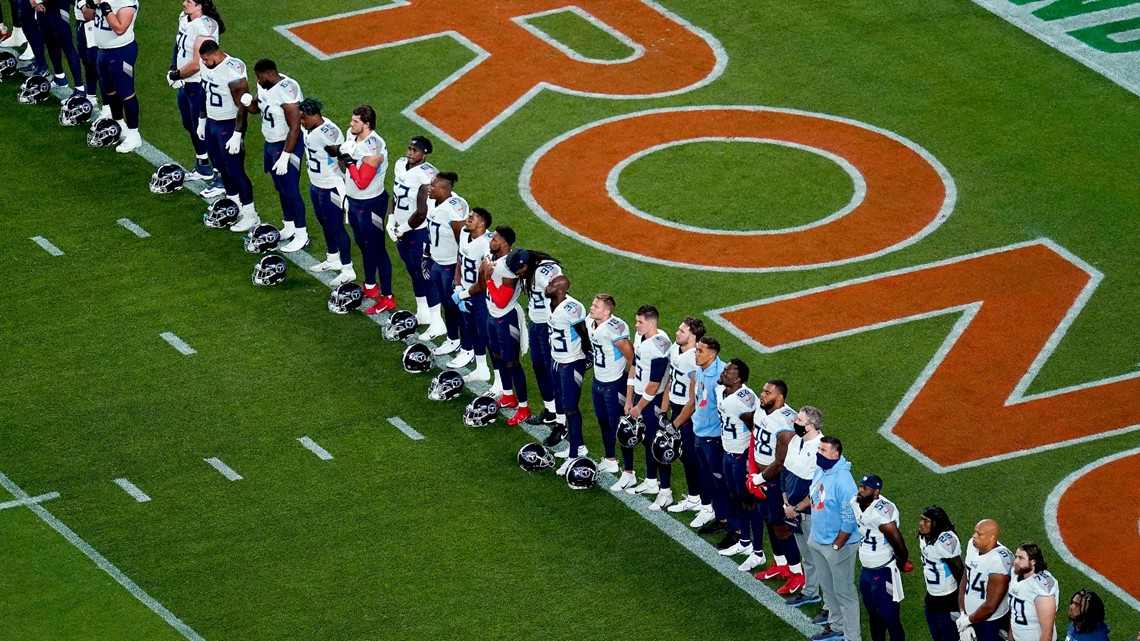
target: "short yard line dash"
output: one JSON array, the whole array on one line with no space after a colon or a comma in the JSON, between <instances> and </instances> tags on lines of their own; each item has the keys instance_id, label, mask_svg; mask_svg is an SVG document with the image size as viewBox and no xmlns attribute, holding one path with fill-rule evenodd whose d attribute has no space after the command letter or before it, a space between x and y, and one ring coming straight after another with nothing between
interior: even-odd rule
<instances>
[{"instance_id":1,"label":"short yard line dash","mask_svg":"<svg viewBox=\"0 0 1140 641\"><path fill-rule=\"evenodd\" d=\"M194 349L176 335L170 332L164 332L159 335L174 348L184 355L192 355L198 353Z\"/></svg>"},{"instance_id":2,"label":"short yard line dash","mask_svg":"<svg viewBox=\"0 0 1140 641\"><path fill-rule=\"evenodd\" d=\"M57 492L52 492L44 494L0 503L0 510L17 507L34 505L52 499L59 498L60 494Z\"/></svg>"},{"instance_id":3,"label":"short yard line dash","mask_svg":"<svg viewBox=\"0 0 1140 641\"><path fill-rule=\"evenodd\" d=\"M125 491L138 502L147 502L151 500L151 498L130 481L125 478L116 478L113 482Z\"/></svg>"},{"instance_id":4,"label":"short yard line dash","mask_svg":"<svg viewBox=\"0 0 1140 641\"><path fill-rule=\"evenodd\" d=\"M232 481L242 480L243 477L219 459L220 458L212 457L203 460L213 467L229 480Z\"/></svg>"},{"instance_id":5,"label":"short yard line dash","mask_svg":"<svg viewBox=\"0 0 1140 641\"><path fill-rule=\"evenodd\" d=\"M394 426L410 438L414 440L423 440L424 436L399 417L392 417L387 419L389 423Z\"/></svg>"},{"instance_id":6,"label":"short yard line dash","mask_svg":"<svg viewBox=\"0 0 1140 641\"><path fill-rule=\"evenodd\" d=\"M314 441L309 436L305 436L297 439L304 447L312 452L322 460L332 460L334 457L325 449Z\"/></svg>"},{"instance_id":7,"label":"short yard line dash","mask_svg":"<svg viewBox=\"0 0 1140 641\"><path fill-rule=\"evenodd\" d=\"M137 236L141 238L146 238L150 237L150 233L129 219L127 218L122 218L117 221L118 224L132 232Z\"/></svg>"},{"instance_id":8,"label":"short yard line dash","mask_svg":"<svg viewBox=\"0 0 1140 641\"><path fill-rule=\"evenodd\" d=\"M53 256L63 256L64 252L45 238L41 236L35 236L30 239Z\"/></svg>"}]
</instances>

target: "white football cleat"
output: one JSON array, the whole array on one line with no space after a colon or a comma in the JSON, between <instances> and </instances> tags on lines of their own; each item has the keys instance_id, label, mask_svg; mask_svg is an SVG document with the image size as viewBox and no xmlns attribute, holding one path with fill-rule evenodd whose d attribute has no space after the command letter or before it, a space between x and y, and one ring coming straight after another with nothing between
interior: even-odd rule
<instances>
[{"instance_id":1,"label":"white football cleat","mask_svg":"<svg viewBox=\"0 0 1140 641\"><path fill-rule=\"evenodd\" d=\"M261 223L258 215L251 205L243 205L241 209L241 216L238 221L229 227L230 231L237 233L243 233L251 230Z\"/></svg>"},{"instance_id":2,"label":"white football cleat","mask_svg":"<svg viewBox=\"0 0 1140 641\"><path fill-rule=\"evenodd\" d=\"M672 513L678 513L686 511L696 511L701 509L702 504L699 496L687 495L685 499L669 507L668 511Z\"/></svg>"},{"instance_id":3,"label":"white football cleat","mask_svg":"<svg viewBox=\"0 0 1140 641\"><path fill-rule=\"evenodd\" d=\"M617 461L612 459L604 459L597 464L597 473L611 473L616 474L621 471Z\"/></svg>"},{"instance_id":4,"label":"white football cleat","mask_svg":"<svg viewBox=\"0 0 1140 641\"><path fill-rule=\"evenodd\" d=\"M28 61L34 59L34 51L33 53L30 43L26 48L18 57L18 61Z\"/></svg>"},{"instance_id":5,"label":"white football cleat","mask_svg":"<svg viewBox=\"0 0 1140 641\"><path fill-rule=\"evenodd\" d=\"M642 483L636 486L625 490L628 494L658 494L660 490L658 482L656 479L644 479Z\"/></svg>"},{"instance_id":6,"label":"white football cleat","mask_svg":"<svg viewBox=\"0 0 1140 641\"><path fill-rule=\"evenodd\" d=\"M751 555L753 551L752 544L742 545L739 541L732 546L723 550L719 550L719 554L723 556L732 556L744 554Z\"/></svg>"},{"instance_id":7,"label":"white football cleat","mask_svg":"<svg viewBox=\"0 0 1140 641\"><path fill-rule=\"evenodd\" d=\"M621 476L618 479L610 488L610 491L614 492L618 492L636 485L636 475L632 472L622 472Z\"/></svg>"},{"instance_id":8,"label":"white football cleat","mask_svg":"<svg viewBox=\"0 0 1140 641\"><path fill-rule=\"evenodd\" d=\"M754 549L753 551L738 568L739 571L746 572L750 572L756 568L766 564L766 557L762 549L758 554Z\"/></svg>"},{"instance_id":9,"label":"white football cleat","mask_svg":"<svg viewBox=\"0 0 1140 641\"><path fill-rule=\"evenodd\" d=\"M121 142L117 145L116 150L119 153L130 153L141 147L142 139L137 129L128 129L124 130Z\"/></svg>"},{"instance_id":10,"label":"white football cleat","mask_svg":"<svg viewBox=\"0 0 1140 641\"><path fill-rule=\"evenodd\" d=\"M648 511L659 511L669 506L673 503L673 495L671 489L661 489L657 496L656 500L648 506Z\"/></svg>"},{"instance_id":11,"label":"white football cleat","mask_svg":"<svg viewBox=\"0 0 1140 641\"><path fill-rule=\"evenodd\" d=\"M554 454L556 458L570 458L569 455L570 449L568 446L567 448L556 452ZM578 449L578 456L572 458L586 457L588 454L587 448L584 446L580 446Z\"/></svg>"},{"instance_id":12,"label":"white football cleat","mask_svg":"<svg viewBox=\"0 0 1140 641\"><path fill-rule=\"evenodd\" d=\"M432 319L431 323L426 330L419 335L419 340L424 341L431 340L437 338L446 334L446 326L442 318L437 317Z\"/></svg>"},{"instance_id":13,"label":"white football cleat","mask_svg":"<svg viewBox=\"0 0 1140 641\"><path fill-rule=\"evenodd\" d=\"M219 184L215 185L209 185L200 192L200 195L205 198L211 199L221 197L226 195L224 187Z\"/></svg>"},{"instance_id":14,"label":"white football cleat","mask_svg":"<svg viewBox=\"0 0 1140 641\"><path fill-rule=\"evenodd\" d=\"M715 519L715 513L711 505L703 506L697 513L695 518L688 524L693 528L700 528Z\"/></svg>"},{"instance_id":15,"label":"white football cleat","mask_svg":"<svg viewBox=\"0 0 1140 641\"><path fill-rule=\"evenodd\" d=\"M465 367L473 362L475 357L473 350L460 350L460 352L444 366L448 369L457 369Z\"/></svg>"},{"instance_id":16,"label":"white football cleat","mask_svg":"<svg viewBox=\"0 0 1140 641\"><path fill-rule=\"evenodd\" d=\"M4 46L14 49L18 48L27 44L27 39L22 28L14 27L11 32L10 38L5 42Z\"/></svg>"},{"instance_id":17,"label":"white football cleat","mask_svg":"<svg viewBox=\"0 0 1140 641\"><path fill-rule=\"evenodd\" d=\"M326 260L309 267L309 271L316 273L327 271L341 271L344 266L340 263L339 254L326 254Z\"/></svg>"},{"instance_id":18,"label":"white football cleat","mask_svg":"<svg viewBox=\"0 0 1140 641\"><path fill-rule=\"evenodd\" d=\"M330 281L330 285L334 288L346 283L354 281L357 277L355 272L351 265L346 265L341 271L339 275Z\"/></svg>"},{"instance_id":19,"label":"white football cleat","mask_svg":"<svg viewBox=\"0 0 1140 641\"><path fill-rule=\"evenodd\" d=\"M290 241L280 248L280 252L290 253L300 251L307 247L311 242L306 229L295 229L295 232Z\"/></svg>"},{"instance_id":20,"label":"white football cleat","mask_svg":"<svg viewBox=\"0 0 1140 641\"><path fill-rule=\"evenodd\" d=\"M463 379L465 383L488 381L491 377L491 373L486 363L486 357L485 356L476 356L474 359L475 368L469 373L464 375Z\"/></svg>"},{"instance_id":21,"label":"white football cleat","mask_svg":"<svg viewBox=\"0 0 1140 641\"><path fill-rule=\"evenodd\" d=\"M439 346L432 350L433 355L439 356L440 355L447 355L457 350L460 346L460 339L447 339Z\"/></svg>"},{"instance_id":22,"label":"white football cleat","mask_svg":"<svg viewBox=\"0 0 1140 641\"><path fill-rule=\"evenodd\" d=\"M555 471L558 476L565 476L571 465L574 459L568 459Z\"/></svg>"}]
</instances>

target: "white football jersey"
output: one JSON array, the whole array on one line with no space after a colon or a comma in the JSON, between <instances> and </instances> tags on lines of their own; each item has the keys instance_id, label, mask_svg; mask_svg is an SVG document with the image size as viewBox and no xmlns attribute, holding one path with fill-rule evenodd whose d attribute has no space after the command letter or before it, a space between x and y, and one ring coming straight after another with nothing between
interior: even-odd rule
<instances>
[{"instance_id":1,"label":"white football jersey","mask_svg":"<svg viewBox=\"0 0 1140 641\"><path fill-rule=\"evenodd\" d=\"M272 143L282 142L287 139L289 132L289 126L285 116L283 105L299 103L304 97L300 87L294 80L282 74L279 82L269 89L259 88L257 99L262 119L261 128L265 141Z\"/></svg>"},{"instance_id":2,"label":"white football jersey","mask_svg":"<svg viewBox=\"0 0 1140 641\"><path fill-rule=\"evenodd\" d=\"M897 506L882 496L871 503L864 512L858 504L857 494L850 502L853 509L858 531L862 538L859 550L859 560L864 568L875 569L883 567L892 562L895 557L893 549L886 537L879 528L889 522L899 526L899 516Z\"/></svg>"},{"instance_id":3,"label":"white football jersey","mask_svg":"<svg viewBox=\"0 0 1140 641\"><path fill-rule=\"evenodd\" d=\"M759 400L753 391L744 384L736 392L726 397L726 388L718 383L716 390L718 401L718 410L721 420L721 439L725 453L741 454L746 452L751 439L749 428L741 417L746 414L754 414L759 408Z\"/></svg>"},{"instance_id":4,"label":"white football jersey","mask_svg":"<svg viewBox=\"0 0 1140 641\"><path fill-rule=\"evenodd\" d=\"M437 168L425 161L409 169L407 165L407 156L397 159L393 165L394 172L393 211L394 219L401 233L412 230L408 225L408 221L416 209L419 191L423 185L429 185L438 172ZM426 218L416 229L423 229L427 224Z\"/></svg>"},{"instance_id":5,"label":"white football jersey","mask_svg":"<svg viewBox=\"0 0 1140 641\"><path fill-rule=\"evenodd\" d=\"M923 566L923 570L927 591L932 596L943 596L958 592L958 582L951 570L946 559L961 558L961 545L958 536L952 531L947 531L940 534L933 544L927 544L924 537L918 536Z\"/></svg>"},{"instance_id":6,"label":"white football jersey","mask_svg":"<svg viewBox=\"0 0 1140 641\"><path fill-rule=\"evenodd\" d=\"M639 395L644 395L650 382L652 363L659 359L668 359L671 342L667 334L659 328L654 336L646 338L639 335L634 339L634 365L631 383L634 391ZM659 387L657 393L661 394L664 390Z\"/></svg>"},{"instance_id":7,"label":"white football jersey","mask_svg":"<svg viewBox=\"0 0 1140 641\"><path fill-rule=\"evenodd\" d=\"M1009 575L1013 565L1013 554L1004 546L999 543L988 553L981 555L971 540L967 547L964 579L967 583L964 600L966 614L974 613L985 601L989 577L996 574ZM1003 599L996 610L987 620L993 621L1002 618L1009 610L1009 599Z\"/></svg>"},{"instance_id":8,"label":"white football jersey","mask_svg":"<svg viewBox=\"0 0 1140 641\"><path fill-rule=\"evenodd\" d=\"M511 297L505 306L499 307L494 301L488 294L487 303L488 314L492 317L499 318L506 316L510 311L516 307L520 296L520 283L516 280L514 289ZM516 278L515 274L508 269L506 265L506 256L495 260L491 276L491 281L497 286L501 286L506 278ZM520 317L519 322L524 322Z\"/></svg>"},{"instance_id":9,"label":"white football jersey","mask_svg":"<svg viewBox=\"0 0 1140 641\"><path fill-rule=\"evenodd\" d=\"M206 113L208 119L218 122L236 119L238 111L238 105L234 100L230 90L230 84L242 80L247 80L247 69L245 63L236 57L228 55L225 59L215 67L211 69L203 65L200 72L203 88L206 92Z\"/></svg>"},{"instance_id":10,"label":"white football jersey","mask_svg":"<svg viewBox=\"0 0 1140 641\"><path fill-rule=\"evenodd\" d=\"M359 164L366 157L381 156L381 161L371 182L363 189L358 188L354 180L346 173L346 195L355 199L364 200L380 196L385 190L384 182L388 164L385 141L374 131L364 139L359 141L352 140L356 143L351 146L350 156ZM383 217L388 212L384 211L381 216L373 215L373 222L382 228L384 224Z\"/></svg>"},{"instance_id":11,"label":"white football jersey","mask_svg":"<svg viewBox=\"0 0 1140 641\"><path fill-rule=\"evenodd\" d=\"M1011 574L1011 581L1008 596L1013 641L1039 641L1041 633L1041 623L1039 619L1035 602L1040 597L1053 597L1055 612L1059 602L1059 586L1054 576L1046 570L1020 582L1015 574ZM1052 640L1057 641L1056 627L1052 631Z\"/></svg>"},{"instance_id":12,"label":"white football jersey","mask_svg":"<svg viewBox=\"0 0 1140 641\"><path fill-rule=\"evenodd\" d=\"M586 358L582 348L582 338L574 328L576 324L587 320L587 309L578 301L568 295L550 315L549 319L551 354L553 361L559 363L571 363Z\"/></svg>"},{"instance_id":13,"label":"white football jersey","mask_svg":"<svg viewBox=\"0 0 1140 641\"><path fill-rule=\"evenodd\" d=\"M442 202L437 203L434 198L428 198L427 207L427 221L429 233L429 243L431 259L437 264L446 266L456 264L458 257L458 243L450 223L464 221L469 213L469 207L467 201L455 192L450 197Z\"/></svg>"},{"instance_id":14,"label":"white football jersey","mask_svg":"<svg viewBox=\"0 0 1140 641\"><path fill-rule=\"evenodd\" d=\"M538 323L547 323L550 317L549 302L545 295L545 289L551 280L563 273L560 264L547 262L539 265L536 269L534 276L531 290L528 294L528 317L531 322Z\"/></svg>"},{"instance_id":15,"label":"white football jersey","mask_svg":"<svg viewBox=\"0 0 1140 641\"><path fill-rule=\"evenodd\" d=\"M616 347L616 343L623 339L629 340L629 332L628 325L622 320L614 315L605 321L599 323L591 319L587 323L587 328L592 345L592 351L594 362L594 376L596 381L600 383L612 383L627 375L628 362L623 353Z\"/></svg>"},{"instance_id":16,"label":"white football jersey","mask_svg":"<svg viewBox=\"0 0 1140 641\"><path fill-rule=\"evenodd\" d=\"M115 14L122 8L135 8L135 13L123 35L116 34L110 26L107 20L97 11L95 12L94 25L94 45L101 49L115 49L129 44L135 41L134 29L137 21L139 5L137 0L106 0ZM124 71L133 77L133 68L127 69L128 65L124 64Z\"/></svg>"},{"instance_id":17,"label":"white football jersey","mask_svg":"<svg viewBox=\"0 0 1140 641\"><path fill-rule=\"evenodd\" d=\"M784 468L799 479L809 481L813 480L817 465L816 454L823 435L819 434L814 438L806 441L799 435L793 436L789 443L784 462Z\"/></svg>"},{"instance_id":18,"label":"white football jersey","mask_svg":"<svg viewBox=\"0 0 1140 641\"><path fill-rule=\"evenodd\" d=\"M695 359L696 349L692 348L681 353L679 344L673 344L670 349L669 356L670 374L668 384L669 402L682 406L689 402L692 387L697 367Z\"/></svg>"},{"instance_id":19,"label":"white football jersey","mask_svg":"<svg viewBox=\"0 0 1140 641\"><path fill-rule=\"evenodd\" d=\"M176 67L181 69L194 60L197 52L196 45L198 39L203 37L214 41L218 40L219 25L214 19L204 15L191 21L185 13L180 13L176 43ZM182 79L187 82L199 82L201 70Z\"/></svg>"},{"instance_id":20,"label":"white football jersey","mask_svg":"<svg viewBox=\"0 0 1140 641\"><path fill-rule=\"evenodd\" d=\"M345 173L340 168L336 158L326 152L325 147L329 145L340 145L343 141L343 136L340 129L328 118L324 118L323 124L310 131L302 126L301 131L306 150L308 161L308 175L312 185L325 189L344 188Z\"/></svg>"},{"instance_id":21,"label":"white football jersey","mask_svg":"<svg viewBox=\"0 0 1140 641\"><path fill-rule=\"evenodd\" d=\"M462 230L460 237L460 243L457 268L460 274L461 285L468 290L475 284L478 278L478 271L484 257L489 256L489 243L494 234L489 231L477 238L472 239L468 231Z\"/></svg>"},{"instance_id":22,"label":"white football jersey","mask_svg":"<svg viewBox=\"0 0 1140 641\"><path fill-rule=\"evenodd\" d=\"M757 464L763 467L774 462L777 443L777 437L780 432L793 431L791 424L799 413L791 407L786 404L769 415L762 408L756 415L753 428L753 433L755 437L754 456Z\"/></svg>"}]
</instances>

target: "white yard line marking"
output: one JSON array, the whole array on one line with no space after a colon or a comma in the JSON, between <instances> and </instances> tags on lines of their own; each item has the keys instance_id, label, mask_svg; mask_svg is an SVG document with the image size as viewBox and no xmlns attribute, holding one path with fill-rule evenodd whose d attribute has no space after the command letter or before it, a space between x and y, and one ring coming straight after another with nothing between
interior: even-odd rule
<instances>
[{"instance_id":1,"label":"white yard line marking","mask_svg":"<svg viewBox=\"0 0 1140 641\"><path fill-rule=\"evenodd\" d=\"M170 332L164 332L159 335L174 348L184 355L192 355L197 353L196 351L176 335Z\"/></svg>"},{"instance_id":2,"label":"white yard line marking","mask_svg":"<svg viewBox=\"0 0 1140 641\"><path fill-rule=\"evenodd\" d=\"M112 481L126 492L138 502L147 502L152 499L126 478L119 478Z\"/></svg>"},{"instance_id":3,"label":"white yard line marking","mask_svg":"<svg viewBox=\"0 0 1140 641\"><path fill-rule=\"evenodd\" d=\"M85 541L42 506L35 502L27 504L29 508L42 520L56 531L120 584L137 599L158 615L189 641L205 641L201 636L164 606L152 597ZM0 485L18 499L27 501L32 498L4 474L0 472Z\"/></svg>"},{"instance_id":4,"label":"white yard line marking","mask_svg":"<svg viewBox=\"0 0 1140 641\"><path fill-rule=\"evenodd\" d=\"M309 436L305 436L297 439L304 447L312 452L322 460L332 460L334 457L325 449L314 441Z\"/></svg>"},{"instance_id":5,"label":"white yard line marking","mask_svg":"<svg viewBox=\"0 0 1140 641\"><path fill-rule=\"evenodd\" d=\"M399 417L392 417L387 419L389 423L394 426L410 438L414 440L423 440L424 436L417 431Z\"/></svg>"},{"instance_id":6,"label":"white yard line marking","mask_svg":"<svg viewBox=\"0 0 1140 641\"><path fill-rule=\"evenodd\" d=\"M137 236L141 238L146 238L151 237L149 233L131 220L127 218L122 218L117 221L118 224L134 233Z\"/></svg>"},{"instance_id":7,"label":"white yard line marking","mask_svg":"<svg viewBox=\"0 0 1140 641\"><path fill-rule=\"evenodd\" d=\"M203 459L203 460L214 468L229 480L232 481L242 480L244 478L218 458L214 457Z\"/></svg>"},{"instance_id":8,"label":"white yard line marking","mask_svg":"<svg viewBox=\"0 0 1140 641\"><path fill-rule=\"evenodd\" d=\"M52 256L63 256L65 253L45 238L41 236L37 236L29 238Z\"/></svg>"},{"instance_id":9,"label":"white yard line marking","mask_svg":"<svg viewBox=\"0 0 1140 641\"><path fill-rule=\"evenodd\" d=\"M59 492L53 492L22 499L18 499L0 503L0 510L17 507L31 505L60 497Z\"/></svg>"}]
</instances>

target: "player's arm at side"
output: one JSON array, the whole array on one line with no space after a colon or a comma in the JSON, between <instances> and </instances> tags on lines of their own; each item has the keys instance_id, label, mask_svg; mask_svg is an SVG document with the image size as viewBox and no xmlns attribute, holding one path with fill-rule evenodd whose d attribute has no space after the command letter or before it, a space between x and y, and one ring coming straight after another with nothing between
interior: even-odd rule
<instances>
[{"instance_id":1,"label":"player's arm at side","mask_svg":"<svg viewBox=\"0 0 1140 641\"><path fill-rule=\"evenodd\" d=\"M776 447L773 461L767 465L762 474L765 480L771 481L779 478L784 466L784 461L786 454L788 445L794 433L795 432L783 431L777 434L776 439Z\"/></svg>"},{"instance_id":2,"label":"player's arm at side","mask_svg":"<svg viewBox=\"0 0 1140 641\"><path fill-rule=\"evenodd\" d=\"M987 620L1000 606L1006 598L1010 581L1010 575L1002 573L990 574L987 583L986 599L970 617L971 623L979 623Z\"/></svg>"},{"instance_id":3,"label":"player's arm at side","mask_svg":"<svg viewBox=\"0 0 1140 641\"><path fill-rule=\"evenodd\" d=\"M587 331L585 320L582 320L572 325L572 330L576 332L581 339L581 347L588 362L592 363L593 359L593 346L589 339L589 335Z\"/></svg>"},{"instance_id":4,"label":"player's arm at side","mask_svg":"<svg viewBox=\"0 0 1140 641\"><path fill-rule=\"evenodd\" d=\"M248 107L243 101L243 97L249 94L249 86L248 81L245 77L230 81L229 88L232 98L237 108L237 113L235 125L235 132L244 134L246 130L246 116Z\"/></svg>"},{"instance_id":5,"label":"player's arm at side","mask_svg":"<svg viewBox=\"0 0 1140 641\"><path fill-rule=\"evenodd\" d=\"M1040 634L1039 641L1052 641L1054 632L1057 607L1056 599L1050 595L1040 595L1035 599L1034 604L1036 609L1040 630ZM1014 638L1011 633L1010 638Z\"/></svg>"},{"instance_id":6,"label":"player's arm at side","mask_svg":"<svg viewBox=\"0 0 1140 641\"><path fill-rule=\"evenodd\" d=\"M688 389L687 401L673 421L674 425L679 429L683 425L690 420L695 408L695 372L691 372L686 375L690 378Z\"/></svg>"},{"instance_id":7,"label":"player's arm at side","mask_svg":"<svg viewBox=\"0 0 1140 641\"><path fill-rule=\"evenodd\" d=\"M901 569L904 567L909 557L909 553L904 539L896 523L890 521L879 526L879 531L884 535L894 551L896 565Z\"/></svg>"},{"instance_id":8,"label":"player's arm at side","mask_svg":"<svg viewBox=\"0 0 1140 641\"><path fill-rule=\"evenodd\" d=\"M284 149L284 153L291 154L293 153L300 139L301 115L297 103L284 103L282 107L289 130L285 143Z\"/></svg>"},{"instance_id":9,"label":"player's arm at side","mask_svg":"<svg viewBox=\"0 0 1140 641\"><path fill-rule=\"evenodd\" d=\"M646 400L646 405L654 397L661 388L668 362L667 357L659 357L651 360L650 365L650 369L649 382L647 383L644 398L650 400Z\"/></svg>"},{"instance_id":10,"label":"player's arm at side","mask_svg":"<svg viewBox=\"0 0 1140 641\"><path fill-rule=\"evenodd\" d=\"M407 223L410 229L415 229L421 225L426 220L428 199L429 195L429 185L425 184L420 186L417 196L417 203L415 211L411 214Z\"/></svg>"}]
</instances>

